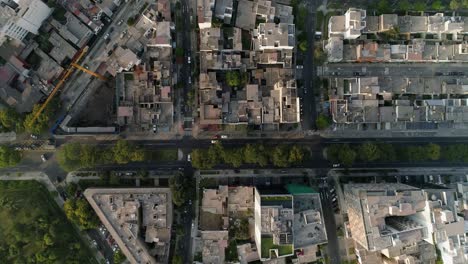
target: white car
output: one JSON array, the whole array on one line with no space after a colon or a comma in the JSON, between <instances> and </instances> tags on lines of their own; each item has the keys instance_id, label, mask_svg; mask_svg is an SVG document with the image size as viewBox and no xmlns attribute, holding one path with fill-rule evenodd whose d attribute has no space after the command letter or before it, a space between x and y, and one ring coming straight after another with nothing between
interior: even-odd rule
<instances>
[{"instance_id":1,"label":"white car","mask_svg":"<svg viewBox=\"0 0 468 264\"><path fill-rule=\"evenodd\" d=\"M109 33L106 33L103 38L105 39L103 40L107 40L109 37L110 36Z\"/></svg>"},{"instance_id":2,"label":"white car","mask_svg":"<svg viewBox=\"0 0 468 264\"><path fill-rule=\"evenodd\" d=\"M221 139L227 139L229 137L226 135L221 135Z\"/></svg>"},{"instance_id":3,"label":"white car","mask_svg":"<svg viewBox=\"0 0 468 264\"><path fill-rule=\"evenodd\" d=\"M211 140L211 144L215 144L219 142L216 140Z\"/></svg>"},{"instance_id":4,"label":"white car","mask_svg":"<svg viewBox=\"0 0 468 264\"><path fill-rule=\"evenodd\" d=\"M187 161L190 162L191 162L191 154L188 154L187 157Z\"/></svg>"},{"instance_id":5,"label":"white car","mask_svg":"<svg viewBox=\"0 0 468 264\"><path fill-rule=\"evenodd\" d=\"M41 156L41 160L44 162L48 161L47 160L46 156L44 155L46 154L42 154Z\"/></svg>"},{"instance_id":6,"label":"white car","mask_svg":"<svg viewBox=\"0 0 468 264\"><path fill-rule=\"evenodd\" d=\"M191 62L191 58L189 55L187 58L187 63L190 64Z\"/></svg>"},{"instance_id":7,"label":"white car","mask_svg":"<svg viewBox=\"0 0 468 264\"><path fill-rule=\"evenodd\" d=\"M340 167L340 164L336 163L338 164L333 164L333 168L337 168Z\"/></svg>"},{"instance_id":8,"label":"white car","mask_svg":"<svg viewBox=\"0 0 468 264\"><path fill-rule=\"evenodd\" d=\"M33 139L38 139L38 136L34 134L32 134L29 136Z\"/></svg>"},{"instance_id":9,"label":"white car","mask_svg":"<svg viewBox=\"0 0 468 264\"><path fill-rule=\"evenodd\" d=\"M119 26L123 23L123 19L122 19L118 21L117 25Z\"/></svg>"}]
</instances>

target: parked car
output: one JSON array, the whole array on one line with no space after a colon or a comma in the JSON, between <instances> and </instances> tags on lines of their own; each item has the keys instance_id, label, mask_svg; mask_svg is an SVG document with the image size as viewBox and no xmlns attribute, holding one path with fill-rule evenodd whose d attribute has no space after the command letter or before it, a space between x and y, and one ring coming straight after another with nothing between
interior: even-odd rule
<instances>
[{"instance_id":1,"label":"parked car","mask_svg":"<svg viewBox=\"0 0 468 264\"><path fill-rule=\"evenodd\" d=\"M227 139L229 137L226 135L221 135L221 139Z\"/></svg>"},{"instance_id":2,"label":"parked car","mask_svg":"<svg viewBox=\"0 0 468 264\"><path fill-rule=\"evenodd\" d=\"M211 140L211 144L215 144L218 143L218 140Z\"/></svg>"},{"instance_id":3,"label":"parked car","mask_svg":"<svg viewBox=\"0 0 468 264\"><path fill-rule=\"evenodd\" d=\"M46 154L42 154L41 156L41 160L44 162L48 161L47 160L46 156L44 155Z\"/></svg>"},{"instance_id":4,"label":"parked car","mask_svg":"<svg viewBox=\"0 0 468 264\"><path fill-rule=\"evenodd\" d=\"M103 38L105 40L107 40L109 38L110 34L108 33L106 33Z\"/></svg>"},{"instance_id":5,"label":"parked car","mask_svg":"<svg viewBox=\"0 0 468 264\"><path fill-rule=\"evenodd\" d=\"M190 162L191 162L191 154L188 154L187 157L187 161Z\"/></svg>"},{"instance_id":6,"label":"parked car","mask_svg":"<svg viewBox=\"0 0 468 264\"><path fill-rule=\"evenodd\" d=\"M117 24L119 26L123 23L123 19L122 19L118 21Z\"/></svg>"}]
</instances>

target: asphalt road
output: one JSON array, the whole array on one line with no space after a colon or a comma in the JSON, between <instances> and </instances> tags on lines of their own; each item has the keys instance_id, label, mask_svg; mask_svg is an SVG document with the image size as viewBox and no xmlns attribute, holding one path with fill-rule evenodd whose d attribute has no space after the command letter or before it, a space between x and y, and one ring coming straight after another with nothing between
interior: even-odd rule
<instances>
[{"instance_id":1,"label":"asphalt road","mask_svg":"<svg viewBox=\"0 0 468 264\"><path fill-rule=\"evenodd\" d=\"M432 77L437 75L437 73L446 74L453 72L461 72L466 76L468 76L468 69L466 64L456 63L330 63L318 68L317 74L320 76L330 76L351 77L358 73L364 76L379 76L412 77Z\"/></svg>"},{"instance_id":2,"label":"asphalt road","mask_svg":"<svg viewBox=\"0 0 468 264\"><path fill-rule=\"evenodd\" d=\"M303 110L302 119L303 117L302 124L304 130L311 130L315 128L315 120L317 116L316 106L315 101L315 94L314 90L319 88L314 87L314 79L316 75L315 71L315 67L313 61L313 49L315 40L314 35L315 35L316 11L316 1L314 0L307 2L308 14L307 20L306 31L309 48L305 55L303 63L303 79L304 83L302 91L300 91L302 100L302 112Z\"/></svg>"},{"instance_id":3,"label":"asphalt road","mask_svg":"<svg viewBox=\"0 0 468 264\"><path fill-rule=\"evenodd\" d=\"M320 194L322 205L322 210L324 218L327 236L328 241L327 245L328 249L328 254L330 258L330 264L341 264L340 259L338 239L337 232L337 227L335 222L335 218L333 210L333 206L330 199L331 199L328 187L325 184L324 188L320 188Z\"/></svg>"}]
</instances>

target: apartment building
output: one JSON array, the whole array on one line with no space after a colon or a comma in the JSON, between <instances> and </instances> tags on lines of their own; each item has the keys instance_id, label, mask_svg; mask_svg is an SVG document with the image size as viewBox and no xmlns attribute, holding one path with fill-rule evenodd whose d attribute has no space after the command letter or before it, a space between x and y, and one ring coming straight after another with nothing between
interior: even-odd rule
<instances>
[{"instance_id":1,"label":"apartment building","mask_svg":"<svg viewBox=\"0 0 468 264\"><path fill-rule=\"evenodd\" d=\"M383 14L379 16L366 16L366 11L351 8L342 16L332 16L329 21L328 41L325 48L328 52L328 62L448 62L464 62L468 60L466 44L462 36L468 32L468 25L465 24L466 17L448 17L441 13L428 16L399 16L395 14ZM378 38L389 38L387 37L404 39L410 42L409 44L388 44L372 40ZM344 44L342 40L357 40L350 44ZM448 42L441 42L447 38Z\"/></svg>"},{"instance_id":2,"label":"apartment building","mask_svg":"<svg viewBox=\"0 0 468 264\"><path fill-rule=\"evenodd\" d=\"M330 87L329 94L330 112L335 123L346 125L354 125L365 124L373 126L377 129L416 129L420 127L430 128L463 126L468 120L465 115L468 111L468 101L462 98L468 83L468 79L461 77L451 77L447 76L442 78L376 77L356 77L346 78L336 77L330 78Z\"/></svg>"},{"instance_id":3,"label":"apartment building","mask_svg":"<svg viewBox=\"0 0 468 264\"><path fill-rule=\"evenodd\" d=\"M294 73L293 56L295 44L295 26L291 23L289 18L293 18L292 8L269 1L246 1L240 0L236 12L236 27L200 27L200 68L198 97L199 101L199 123L204 126L227 124L232 125L251 125L264 129L279 129L279 124L291 124L300 122L300 105ZM236 72L238 81L234 86L228 84L228 76L232 71ZM219 0L215 2L215 9L223 5L229 6L229 1ZM284 22L275 23L275 14L285 18Z\"/></svg>"},{"instance_id":4,"label":"apartment building","mask_svg":"<svg viewBox=\"0 0 468 264\"><path fill-rule=\"evenodd\" d=\"M140 263L155 264L168 262L171 235L172 221L172 199L170 190L167 188L123 188L117 189L107 188L103 189L95 188L85 190L84 195L102 222L108 230L130 263Z\"/></svg>"},{"instance_id":5,"label":"apartment building","mask_svg":"<svg viewBox=\"0 0 468 264\"><path fill-rule=\"evenodd\" d=\"M454 199L454 190L448 189L422 189L399 183L387 183L383 184L345 184L344 189L345 203L349 220L347 224L347 236L353 239L359 263L435 263L437 258L441 259L446 263L466 263L464 226L462 218L457 215Z\"/></svg>"},{"instance_id":6,"label":"apartment building","mask_svg":"<svg viewBox=\"0 0 468 264\"><path fill-rule=\"evenodd\" d=\"M22 0L18 1L8 0L2 0L0 8L0 46L8 37L22 41L28 33L37 34L39 33L39 29L44 21L52 14L52 10L43 2L39 0Z\"/></svg>"},{"instance_id":7,"label":"apartment building","mask_svg":"<svg viewBox=\"0 0 468 264\"><path fill-rule=\"evenodd\" d=\"M326 243L327 239L324 226L319 194L312 191L308 193L303 192L291 194L261 194L255 187L245 186L230 187L226 186L220 186L216 189L204 189L200 211L199 224L198 228L200 233L196 247L202 254L203 263L215 263L238 262L243 264L255 261L266 261L287 257L291 257L298 251L297 263L306 263L317 260L318 245ZM225 252L237 250L238 259L227 259Z\"/></svg>"}]
</instances>

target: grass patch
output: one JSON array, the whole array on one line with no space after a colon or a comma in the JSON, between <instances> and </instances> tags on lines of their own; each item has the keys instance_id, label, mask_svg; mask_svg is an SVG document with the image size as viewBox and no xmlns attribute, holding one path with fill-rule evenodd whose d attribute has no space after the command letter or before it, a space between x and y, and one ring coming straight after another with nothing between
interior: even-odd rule
<instances>
[{"instance_id":1,"label":"grass patch","mask_svg":"<svg viewBox=\"0 0 468 264\"><path fill-rule=\"evenodd\" d=\"M2 181L0 184L0 218L1 222L0 227L0 248L10 253L6 255L0 255L3 263L44 263L44 260L51 260L51 263L97 263L93 256L94 255L84 242L82 241L77 232L66 218L64 214L44 186L35 181Z\"/></svg>"},{"instance_id":2,"label":"grass patch","mask_svg":"<svg viewBox=\"0 0 468 264\"><path fill-rule=\"evenodd\" d=\"M269 258L270 256L270 250L275 249L279 250L278 251L279 256L283 256L292 254L293 252L293 248L291 244L283 245L277 245L273 244L273 238L269 237L262 237L261 240L261 252L262 258Z\"/></svg>"}]
</instances>

